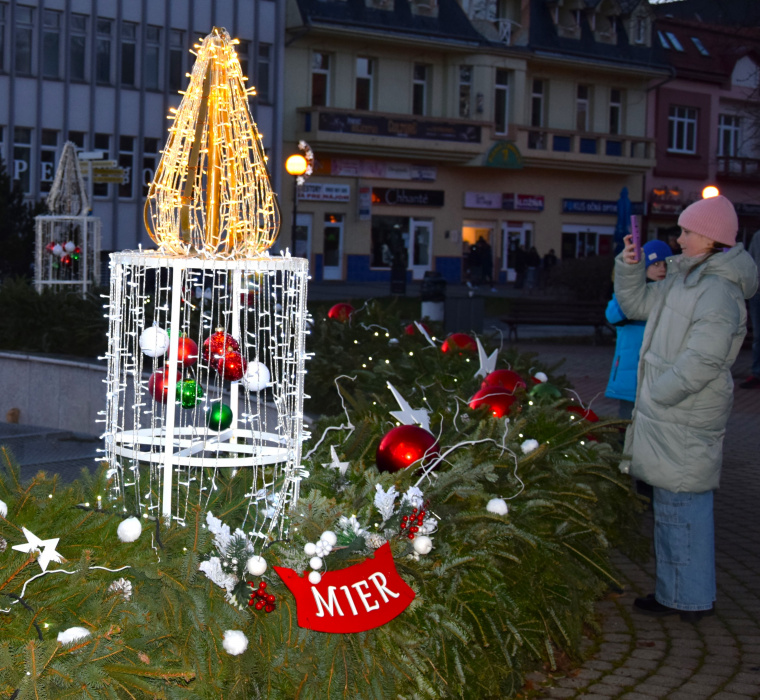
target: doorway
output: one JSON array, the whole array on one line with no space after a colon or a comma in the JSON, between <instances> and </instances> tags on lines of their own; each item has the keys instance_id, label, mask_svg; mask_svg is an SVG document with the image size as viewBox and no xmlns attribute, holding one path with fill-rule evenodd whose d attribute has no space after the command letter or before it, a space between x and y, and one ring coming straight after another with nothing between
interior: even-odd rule
<instances>
[{"instance_id":1,"label":"doorway","mask_svg":"<svg viewBox=\"0 0 760 700\"><path fill-rule=\"evenodd\" d=\"M504 253L502 261L502 271L506 272L506 282L512 282L516 280L515 264L518 250L522 245L526 251L531 247L533 239L533 224L522 222L502 222L502 249Z\"/></svg>"},{"instance_id":2,"label":"doorway","mask_svg":"<svg viewBox=\"0 0 760 700\"><path fill-rule=\"evenodd\" d=\"M343 214L325 214L324 221L323 272L323 280L343 280Z\"/></svg>"},{"instance_id":3,"label":"doorway","mask_svg":"<svg viewBox=\"0 0 760 700\"><path fill-rule=\"evenodd\" d=\"M409 243L409 262L413 280L421 280L424 276L424 272L431 270L431 254L433 231L433 225L431 220L420 220L412 219L410 223L411 233Z\"/></svg>"}]
</instances>

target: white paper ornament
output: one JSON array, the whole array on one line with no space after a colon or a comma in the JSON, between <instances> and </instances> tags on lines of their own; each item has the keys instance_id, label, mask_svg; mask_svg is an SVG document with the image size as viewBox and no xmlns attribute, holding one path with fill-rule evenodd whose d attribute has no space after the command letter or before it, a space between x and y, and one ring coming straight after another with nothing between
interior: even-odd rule
<instances>
[{"instance_id":1,"label":"white paper ornament","mask_svg":"<svg viewBox=\"0 0 760 700\"><path fill-rule=\"evenodd\" d=\"M322 578L321 574L317 571L313 571L309 573L308 578L309 582L315 585L319 584Z\"/></svg>"},{"instance_id":2,"label":"white paper ornament","mask_svg":"<svg viewBox=\"0 0 760 700\"><path fill-rule=\"evenodd\" d=\"M57 641L62 644L69 644L89 636L90 632L85 628L76 626L67 629L59 633L57 637Z\"/></svg>"},{"instance_id":3,"label":"white paper ornament","mask_svg":"<svg viewBox=\"0 0 760 700\"><path fill-rule=\"evenodd\" d=\"M261 576L267 571L267 562L263 557L255 555L248 559L246 565L246 569L252 576Z\"/></svg>"},{"instance_id":4,"label":"white paper ornament","mask_svg":"<svg viewBox=\"0 0 760 700\"><path fill-rule=\"evenodd\" d=\"M257 392L263 390L269 383L271 379L271 375L269 370L264 364L257 361L251 361L248 366L242 379L242 383L248 391L253 391Z\"/></svg>"},{"instance_id":5,"label":"white paper ornament","mask_svg":"<svg viewBox=\"0 0 760 700\"><path fill-rule=\"evenodd\" d=\"M76 247L75 243L73 241L69 241L64 244L64 249L67 253L71 253L75 251Z\"/></svg>"},{"instance_id":6,"label":"white paper ornament","mask_svg":"<svg viewBox=\"0 0 760 700\"><path fill-rule=\"evenodd\" d=\"M412 545L414 549L417 553L422 555L427 554L432 550L433 546L432 539L425 535L418 535L413 539Z\"/></svg>"},{"instance_id":7,"label":"white paper ornament","mask_svg":"<svg viewBox=\"0 0 760 700\"><path fill-rule=\"evenodd\" d=\"M170 340L168 333L163 329L157 326L151 326L143 331L140 337L140 347L143 353L150 357L158 357L163 355L169 350Z\"/></svg>"},{"instance_id":8,"label":"white paper ornament","mask_svg":"<svg viewBox=\"0 0 760 700\"><path fill-rule=\"evenodd\" d=\"M6 518L8 510L7 504L4 501L0 500L0 517Z\"/></svg>"},{"instance_id":9,"label":"white paper ornament","mask_svg":"<svg viewBox=\"0 0 760 700\"><path fill-rule=\"evenodd\" d=\"M534 379L542 383L544 383L548 381L548 376L543 372L538 372L534 375Z\"/></svg>"},{"instance_id":10,"label":"white paper ornament","mask_svg":"<svg viewBox=\"0 0 760 700\"><path fill-rule=\"evenodd\" d=\"M508 512L508 506L505 500L500 498L491 498L486 507L487 511L499 515L506 515Z\"/></svg>"},{"instance_id":11,"label":"white paper ornament","mask_svg":"<svg viewBox=\"0 0 760 700\"><path fill-rule=\"evenodd\" d=\"M312 542L307 542L304 547L304 553L310 557L315 555L317 550L316 544Z\"/></svg>"},{"instance_id":12,"label":"white paper ornament","mask_svg":"<svg viewBox=\"0 0 760 700\"><path fill-rule=\"evenodd\" d=\"M224 632L223 643L223 647L228 654L233 655L240 655L244 653L248 646L248 639L242 631L238 630L227 630Z\"/></svg>"},{"instance_id":13,"label":"white paper ornament","mask_svg":"<svg viewBox=\"0 0 760 700\"><path fill-rule=\"evenodd\" d=\"M321 558L317 556L315 556L310 559L309 564L312 569L316 570L322 568L323 562Z\"/></svg>"},{"instance_id":14,"label":"white paper ornament","mask_svg":"<svg viewBox=\"0 0 760 700\"><path fill-rule=\"evenodd\" d=\"M140 521L137 517L131 517L122 521L117 528L117 535L120 540L127 543L136 541L140 536L142 529L142 525Z\"/></svg>"},{"instance_id":15,"label":"white paper ornament","mask_svg":"<svg viewBox=\"0 0 760 700\"><path fill-rule=\"evenodd\" d=\"M320 539L330 545L331 548L337 544L337 536L333 531L327 530L322 533Z\"/></svg>"},{"instance_id":16,"label":"white paper ornament","mask_svg":"<svg viewBox=\"0 0 760 700\"><path fill-rule=\"evenodd\" d=\"M63 246L59 245L61 244L56 243L52 250L52 252L55 256L60 257L63 255L64 251Z\"/></svg>"}]
</instances>

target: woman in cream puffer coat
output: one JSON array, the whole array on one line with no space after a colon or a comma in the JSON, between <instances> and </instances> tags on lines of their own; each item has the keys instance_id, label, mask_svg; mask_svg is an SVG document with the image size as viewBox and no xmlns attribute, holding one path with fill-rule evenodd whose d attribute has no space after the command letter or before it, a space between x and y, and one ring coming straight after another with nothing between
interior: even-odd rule
<instances>
[{"instance_id":1,"label":"woman in cream puffer coat","mask_svg":"<svg viewBox=\"0 0 760 700\"><path fill-rule=\"evenodd\" d=\"M682 255L669 259L667 279L646 286L643 262L636 263L630 236L615 265L615 295L628 318L647 320L640 358L636 403L624 450L630 459L621 467L654 487L655 539L657 578L655 593L634 603L636 611L656 615L679 614L691 623L712 612L715 598L713 491L719 487L723 436L733 401L733 382L730 371L746 333L745 300L754 294L758 285L758 268L741 244L735 245L738 222L732 203L720 196L691 204L680 216Z\"/></svg>"}]
</instances>

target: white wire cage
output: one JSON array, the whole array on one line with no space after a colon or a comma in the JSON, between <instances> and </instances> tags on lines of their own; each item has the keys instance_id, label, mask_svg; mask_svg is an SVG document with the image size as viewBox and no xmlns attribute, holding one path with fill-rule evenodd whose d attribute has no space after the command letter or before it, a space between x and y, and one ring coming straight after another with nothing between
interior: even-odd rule
<instances>
[{"instance_id":1,"label":"white wire cage","mask_svg":"<svg viewBox=\"0 0 760 700\"><path fill-rule=\"evenodd\" d=\"M101 220L97 217L53 214L35 216L36 239L35 248L35 288L39 293L46 287L73 287L81 290L83 296L99 284L100 275Z\"/></svg>"},{"instance_id":2,"label":"white wire cage","mask_svg":"<svg viewBox=\"0 0 760 700\"><path fill-rule=\"evenodd\" d=\"M111 254L111 289L108 309L109 329L105 451L110 470L113 505L141 515L161 515L184 525L190 508L197 503L204 509L215 489L220 469L246 470L250 484L242 527L263 538L281 537L287 528L287 510L298 501L303 420L307 260L299 258L266 256L249 259L189 258L144 251Z\"/></svg>"}]
</instances>

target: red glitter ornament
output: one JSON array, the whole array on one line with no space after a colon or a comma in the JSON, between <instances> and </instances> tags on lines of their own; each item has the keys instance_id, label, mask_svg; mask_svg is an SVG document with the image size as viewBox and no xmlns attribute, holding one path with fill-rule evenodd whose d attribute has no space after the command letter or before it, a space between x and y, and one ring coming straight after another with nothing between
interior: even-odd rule
<instances>
[{"instance_id":1,"label":"red glitter ornament","mask_svg":"<svg viewBox=\"0 0 760 700\"><path fill-rule=\"evenodd\" d=\"M445 340L441 347L442 352L457 351L467 351L476 352L477 350L476 340L470 335L463 333L453 333Z\"/></svg>"},{"instance_id":2,"label":"red glitter ornament","mask_svg":"<svg viewBox=\"0 0 760 700\"><path fill-rule=\"evenodd\" d=\"M230 335L219 329L204 341L202 352L204 360L220 360L229 350L239 350L239 343Z\"/></svg>"},{"instance_id":3,"label":"red glitter ornament","mask_svg":"<svg viewBox=\"0 0 760 700\"><path fill-rule=\"evenodd\" d=\"M401 425L389 431L382 439L378 447L376 455L376 463L380 471L387 472L395 472L406 468L426 455L439 454L440 450L433 435L419 426L413 425Z\"/></svg>"},{"instance_id":4,"label":"red glitter ornament","mask_svg":"<svg viewBox=\"0 0 760 700\"><path fill-rule=\"evenodd\" d=\"M354 307L350 304L346 303L339 303L332 306L328 312L328 318L334 320L342 322L347 322L354 311Z\"/></svg>"},{"instance_id":5,"label":"red glitter ornament","mask_svg":"<svg viewBox=\"0 0 760 700\"><path fill-rule=\"evenodd\" d=\"M405 335L414 335L419 332L419 331L415 323L409 323L405 328ZM430 336L431 330L427 324L423 323L418 323Z\"/></svg>"},{"instance_id":6,"label":"red glitter ornament","mask_svg":"<svg viewBox=\"0 0 760 700\"><path fill-rule=\"evenodd\" d=\"M510 391L498 386L483 386L472 398L469 403L470 409L476 409L482 406L486 406L495 417L500 418L507 414L515 400L515 396Z\"/></svg>"},{"instance_id":7,"label":"red glitter ornament","mask_svg":"<svg viewBox=\"0 0 760 700\"><path fill-rule=\"evenodd\" d=\"M599 421L599 419L595 412L590 409L585 409L579 406L570 404L572 405L565 406L565 410L580 418L584 419L590 422L594 423Z\"/></svg>"},{"instance_id":8,"label":"red glitter ornament","mask_svg":"<svg viewBox=\"0 0 760 700\"><path fill-rule=\"evenodd\" d=\"M148 390L156 401L166 403L168 397L170 374L170 369L167 367L153 373L149 379L148 384ZM178 382L181 378L181 373L177 370L176 376Z\"/></svg>"},{"instance_id":9,"label":"red glitter ornament","mask_svg":"<svg viewBox=\"0 0 760 700\"><path fill-rule=\"evenodd\" d=\"M184 336L179 338L178 343L177 362L186 368L196 364L198 357L198 345L190 338Z\"/></svg>"},{"instance_id":10,"label":"red glitter ornament","mask_svg":"<svg viewBox=\"0 0 760 700\"><path fill-rule=\"evenodd\" d=\"M239 381L244 375L247 368L247 362L237 350L230 350L221 358L216 361L214 365L217 372L227 381Z\"/></svg>"},{"instance_id":11,"label":"red glitter ornament","mask_svg":"<svg viewBox=\"0 0 760 700\"><path fill-rule=\"evenodd\" d=\"M501 387L512 393L519 387L526 388L526 383L517 372L507 369L500 369L489 373L485 378L482 384L482 388L491 387Z\"/></svg>"}]
</instances>

